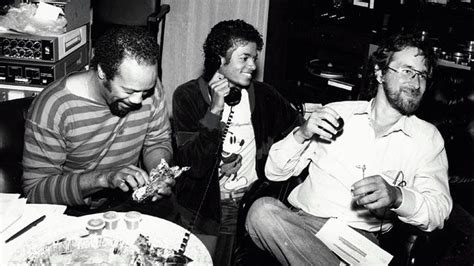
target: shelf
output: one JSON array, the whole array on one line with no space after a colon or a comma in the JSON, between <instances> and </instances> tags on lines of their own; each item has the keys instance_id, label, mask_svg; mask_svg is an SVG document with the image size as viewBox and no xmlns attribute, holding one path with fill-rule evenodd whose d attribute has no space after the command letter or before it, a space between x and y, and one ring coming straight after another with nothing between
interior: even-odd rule
<instances>
[{"instance_id":1,"label":"shelf","mask_svg":"<svg viewBox=\"0 0 474 266\"><path fill-rule=\"evenodd\" d=\"M459 69L470 71L471 67L470 66L460 65L462 64L457 64L454 62L442 59L438 59L438 61L437 61L439 66L449 67Z\"/></svg>"}]
</instances>

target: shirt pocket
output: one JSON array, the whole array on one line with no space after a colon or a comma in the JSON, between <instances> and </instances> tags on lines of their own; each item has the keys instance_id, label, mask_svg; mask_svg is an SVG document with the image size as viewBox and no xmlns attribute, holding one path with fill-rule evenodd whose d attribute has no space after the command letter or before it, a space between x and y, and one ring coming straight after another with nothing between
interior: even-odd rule
<instances>
[{"instance_id":1,"label":"shirt pocket","mask_svg":"<svg viewBox=\"0 0 474 266\"><path fill-rule=\"evenodd\" d=\"M386 170L382 172L382 176L390 185L403 187L406 186L406 174L401 170Z\"/></svg>"}]
</instances>

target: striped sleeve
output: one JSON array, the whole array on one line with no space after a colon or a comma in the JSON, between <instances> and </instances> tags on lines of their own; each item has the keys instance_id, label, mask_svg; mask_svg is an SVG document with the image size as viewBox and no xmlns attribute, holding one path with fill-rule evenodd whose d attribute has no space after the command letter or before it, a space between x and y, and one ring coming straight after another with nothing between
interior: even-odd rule
<instances>
[{"instance_id":1,"label":"striped sleeve","mask_svg":"<svg viewBox=\"0 0 474 266\"><path fill-rule=\"evenodd\" d=\"M72 173L64 173L62 167L66 158L66 143L61 133L61 129L57 121L60 121L64 114L61 110L61 103L66 100L62 98L48 97L46 92L45 95L39 95L32 105L25 123L25 142L23 156L23 189L30 203L47 203L72 205L84 205L85 203L81 194L79 183L79 175Z\"/></svg>"},{"instance_id":2,"label":"striped sleeve","mask_svg":"<svg viewBox=\"0 0 474 266\"><path fill-rule=\"evenodd\" d=\"M143 151L143 155L145 158L151 153L156 150L162 150L168 152L172 155L171 134L171 128L169 119L169 115L167 111L166 104L162 93L156 93L153 97L152 105L152 112L148 126L147 132L144 143Z\"/></svg>"}]
</instances>

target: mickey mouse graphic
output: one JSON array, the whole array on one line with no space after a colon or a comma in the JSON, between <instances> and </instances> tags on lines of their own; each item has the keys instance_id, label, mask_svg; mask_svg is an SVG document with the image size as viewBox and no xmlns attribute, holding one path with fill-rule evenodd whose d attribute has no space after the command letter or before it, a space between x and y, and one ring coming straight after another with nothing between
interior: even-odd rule
<instances>
[{"instance_id":1,"label":"mickey mouse graphic","mask_svg":"<svg viewBox=\"0 0 474 266\"><path fill-rule=\"evenodd\" d=\"M242 188L245 188L248 183L247 177L243 176L238 176L238 170L240 169L242 160L242 155L240 155L245 143L245 140L233 132L229 131L224 142L223 147L226 149L222 151L222 161L220 167L220 184L221 190L224 190L226 192L235 192Z\"/></svg>"}]
</instances>

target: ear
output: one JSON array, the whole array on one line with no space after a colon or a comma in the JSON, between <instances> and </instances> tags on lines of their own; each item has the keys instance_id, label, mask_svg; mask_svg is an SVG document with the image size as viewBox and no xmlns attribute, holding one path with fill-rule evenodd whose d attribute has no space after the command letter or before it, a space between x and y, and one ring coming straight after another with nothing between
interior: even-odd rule
<instances>
[{"instance_id":1,"label":"ear","mask_svg":"<svg viewBox=\"0 0 474 266\"><path fill-rule=\"evenodd\" d=\"M220 61L220 67L221 67L226 63L226 59L223 57L219 55Z\"/></svg>"},{"instance_id":2,"label":"ear","mask_svg":"<svg viewBox=\"0 0 474 266\"><path fill-rule=\"evenodd\" d=\"M102 80L106 78L105 72L102 69L99 63L97 66L97 68L98 78Z\"/></svg>"},{"instance_id":3,"label":"ear","mask_svg":"<svg viewBox=\"0 0 474 266\"><path fill-rule=\"evenodd\" d=\"M374 68L374 72L376 79L379 82L377 83L382 83L384 79L382 71L378 65L375 65Z\"/></svg>"}]
</instances>

